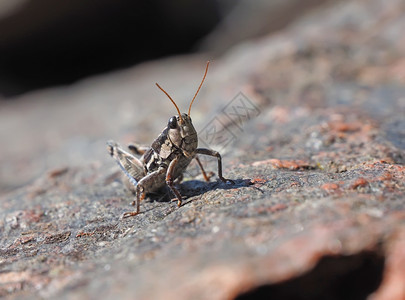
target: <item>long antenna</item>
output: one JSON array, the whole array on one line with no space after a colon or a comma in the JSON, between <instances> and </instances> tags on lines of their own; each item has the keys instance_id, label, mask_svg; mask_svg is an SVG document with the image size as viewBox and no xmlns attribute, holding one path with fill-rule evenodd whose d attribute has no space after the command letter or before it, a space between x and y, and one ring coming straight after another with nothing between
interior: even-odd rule
<instances>
[{"instance_id":1,"label":"long antenna","mask_svg":"<svg viewBox=\"0 0 405 300\"><path fill-rule=\"evenodd\" d=\"M180 111L177 105L168 93L157 83L156 82L157 87L166 94L166 95L172 102L176 108L178 112L180 120L180 123L183 123L183 119L182 119Z\"/></svg>"},{"instance_id":2,"label":"long antenna","mask_svg":"<svg viewBox=\"0 0 405 300\"><path fill-rule=\"evenodd\" d=\"M188 112L188 116L190 116L191 107L200 89L201 88L204 81L206 77L210 61L207 61L207 63L204 76L196 93L190 104Z\"/></svg>"}]
</instances>

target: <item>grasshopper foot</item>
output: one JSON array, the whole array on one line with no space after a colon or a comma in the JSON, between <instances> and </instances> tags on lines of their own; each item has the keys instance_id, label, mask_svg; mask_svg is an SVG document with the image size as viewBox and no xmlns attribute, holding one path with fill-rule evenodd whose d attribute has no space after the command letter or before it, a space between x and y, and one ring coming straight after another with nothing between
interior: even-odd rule
<instances>
[{"instance_id":1,"label":"grasshopper foot","mask_svg":"<svg viewBox=\"0 0 405 300\"><path fill-rule=\"evenodd\" d=\"M235 183L233 180L224 178L222 177L220 177L220 179L223 183L227 184L231 184L234 185Z\"/></svg>"},{"instance_id":2,"label":"grasshopper foot","mask_svg":"<svg viewBox=\"0 0 405 300\"><path fill-rule=\"evenodd\" d=\"M211 171L207 173L204 172L203 175L205 181L207 182L211 181L210 180L215 174L215 173Z\"/></svg>"},{"instance_id":3,"label":"grasshopper foot","mask_svg":"<svg viewBox=\"0 0 405 300\"><path fill-rule=\"evenodd\" d=\"M138 215L140 213L136 211L131 211L133 212L125 212L122 216L122 218L126 218Z\"/></svg>"},{"instance_id":4,"label":"grasshopper foot","mask_svg":"<svg viewBox=\"0 0 405 300\"><path fill-rule=\"evenodd\" d=\"M182 204L182 200L178 199L179 198L175 198L170 200L172 202L173 202L177 201L177 205L179 208Z\"/></svg>"}]
</instances>

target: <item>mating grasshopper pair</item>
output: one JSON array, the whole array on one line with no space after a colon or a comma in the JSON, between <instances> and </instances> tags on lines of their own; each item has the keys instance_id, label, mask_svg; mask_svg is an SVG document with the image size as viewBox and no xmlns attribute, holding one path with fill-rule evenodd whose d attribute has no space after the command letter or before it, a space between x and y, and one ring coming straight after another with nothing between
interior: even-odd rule
<instances>
[{"instance_id":1,"label":"mating grasshopper pair","mask_svg":"<svg viewBox=\"0 0 405 300\"><path fill-rule=\"evenodd\" d=\"M150 147L139 146L132 144L128 146L130 153L122 149L118 144L113 141L107 142L109 153L116 161L135 188L136 197L132 204L136 206L135 211L128 212L124 213L123 217L136 216L140 211L140 203L145 197L147 193L156 191L167 185L176 196L178 206L181 206L182 200L181 195L174 185L174 180L181 181L182 175L192 160L195 159L200 167L205 180L209 182L209 178L205 172L197 154L213 156L217 158L218 162L218 177L222 182L234 184L233 180L225 179L222 175L222 164L221 155L216 151L210 149L198 148L198 137L190 116L191 107L205 79L208 70L209 62L207 62L205 73L196 93L189 106L188 114L181 114L179 108L167 92L156 83L157 87L164 92L174 105L178 113L178 116L172 116L169 120L167 126L153 143ZM139 159L133 155L142 155Z\"/></svg>"}]
</instances>

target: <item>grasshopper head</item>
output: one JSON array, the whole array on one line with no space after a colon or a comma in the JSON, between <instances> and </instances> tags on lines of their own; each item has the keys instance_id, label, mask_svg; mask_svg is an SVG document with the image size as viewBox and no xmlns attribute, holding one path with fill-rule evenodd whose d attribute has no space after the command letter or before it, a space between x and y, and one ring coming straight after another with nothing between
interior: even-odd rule
<instances>
[{"instance_id":1,"label":"grasshopper head","mask_svg":"<svg viewBox=\"0 0 405 300\"><path fill-rule=\"evenodd\" d=\"M197 147L198 143L197 133L196 132L191 119L187 114L184 113L180 116L174 116L169 119L168 124L168 136L170 140L177 148L181 149L185 156L191 156L194 152Z\"/></svg>"},{"instance_id":2,"label":"grasshopper head","mask_svg":"<svg viewBox=\"0 0 405 300\"><path fill-rule=\"evenodd\" d=\"M182 150L184 155L188 157L191 157L197 147L198 141L197 134L191 120L190 115L191 108L194 101L206 77L209 64L208 60L206 67L204 75L202 80L189 106L188 114L185 113L181 114L179 108L175 102L165 90L156 83L157 87L163 91L171 101L176 108L179 116L174 116L169 119L168 124L168 135L171 142L178 148Z\"/></svg>"}]
</instances>

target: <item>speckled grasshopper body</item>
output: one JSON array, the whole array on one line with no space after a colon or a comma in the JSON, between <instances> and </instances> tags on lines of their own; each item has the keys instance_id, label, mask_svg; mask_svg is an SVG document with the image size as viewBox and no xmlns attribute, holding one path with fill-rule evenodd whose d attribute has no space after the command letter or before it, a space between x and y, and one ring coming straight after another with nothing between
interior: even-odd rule
<instances>
[{"instance_id":1,"label":"speckled grasshopper body","mask_svg":"<svg viewBox=\"0 0 405 300\"><path fill-rule=\"evenodd\" d=\"M167 185L176 196L178 206L181 206L182 200L181 195L174 185L174 180L181 181L182 175L192 160L195 159L200 167L205 180L209 182L209 178L205 172L199 159L198 154L216 157L218 161L218 176L221 181L228 183L234 184L233 180L225 179L222 175L222 164L221 155L216 151L210 149L198 148L198 140L197 133L192 123L190 116L191 107L205 79L208 70L209 62L207 62L205 73L201 83L189 106L188 114L185 113L181 114L179 108L169 94L156 83L156 84L168 97L172 102L176 108L178 115L170 118L166 127L150 147L139 146L132 144L128 146L130 152L123 150L118 144L113 141L107 142L107 149L110 154L116 161L135 189L136 197L132 204L136 206L135 211L128 212L124 213L123 217L136 216L140 211L140 203L145 197L147 193L156 191ZM141 155L139 159L133 155Z\"/></svg>"}]
</instances>

